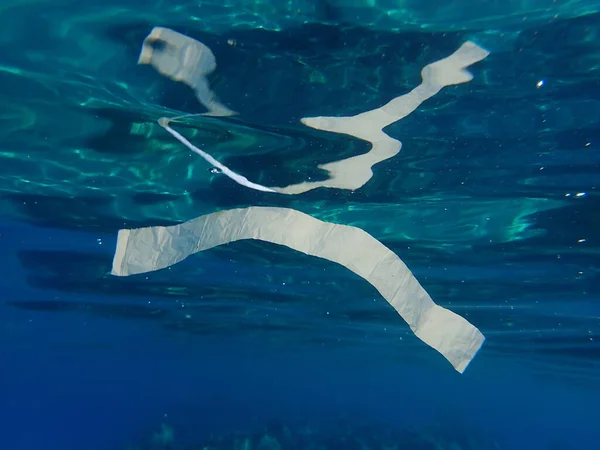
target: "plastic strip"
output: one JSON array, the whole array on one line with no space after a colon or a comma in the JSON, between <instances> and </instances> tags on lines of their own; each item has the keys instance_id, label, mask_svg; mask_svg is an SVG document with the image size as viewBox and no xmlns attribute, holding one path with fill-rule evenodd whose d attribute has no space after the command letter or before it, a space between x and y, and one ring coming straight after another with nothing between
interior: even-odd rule
<instances>
[{"instance_id":1,"label":"plastic strip","mask_svg":"<svg viewBox=\"0 0 600 450\"><path fill-rule=\"evenodd\" d=\"M406 322L417 337L443 355L458 372L462 373L481 347L485 338L479 330L462 317L453 312L435 304L400 258L375 238L359 228L325 222L293 209L273 207L251 207L222 211L202 216L178 225L166 227L159 226L119 231L116 251L113 260L112 275L126 276L164 269L185 259L192 254L235 241L247 239L255 239L282 245L303 253L338 263L355 273L373 285Z\"/></svg>"}]
</instances>

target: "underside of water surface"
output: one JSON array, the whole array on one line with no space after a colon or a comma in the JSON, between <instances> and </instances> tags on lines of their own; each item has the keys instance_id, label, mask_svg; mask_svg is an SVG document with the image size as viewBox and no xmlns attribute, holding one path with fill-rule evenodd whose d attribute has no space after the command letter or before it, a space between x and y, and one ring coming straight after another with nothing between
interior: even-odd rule
<instances>
[{"instance_id":1,"label":"underside of water surface","mask_svg":"<svg viewBox=\"0 0 600 450\"><path fill-rule=\"evenodd\" d=\"M39 436L64 437L66 420L92 435L88 448L188 449L225 450L580 449L593 437L591 399L597 397L600 368L600 278L598 224L600 220L600 0L419 1L415 0L274 0L140 1L4 0L0 6L0 244L2 251L0 354L4 355L0 389L11 408L0 420L20 430L25 422L41 423ZM486 341L464 375L455 374L443 358L419 340L372 284L344 267L264 240L237 241L204 251L164 270L128 277L113 276L111 269L119 229L175 225L218 211L256 206L290 208L327 222L360 228L398 255L435 302L465 318L485 335ZM170 124L175 131L237 173L263 186L285 186L330 177L319 165L367 154L373 145L361 138L305 126L304 117L348 117L374 110L420 86L423 68L452 54L467 41L490 52L468 68L473 80L445 87L383 131L402 144L399 153L372 166L372 177L358 189L320 188L296 195L261 192L238 184L169 135L158 119L206 112L190 88L138 63L142 43L154 27L167 27L204 44L214 53L217 68L206 77L219 101L237 113L228 117L191 116ZM6 450L40 448L33 437L8 432ZM83 431L50 448L83 448ZM104 421L116 433L105 443L91 424ZM89 420L77 398L91 394ZM126 406L109 403L123 398Z\"/></svg>"}]
</instances>

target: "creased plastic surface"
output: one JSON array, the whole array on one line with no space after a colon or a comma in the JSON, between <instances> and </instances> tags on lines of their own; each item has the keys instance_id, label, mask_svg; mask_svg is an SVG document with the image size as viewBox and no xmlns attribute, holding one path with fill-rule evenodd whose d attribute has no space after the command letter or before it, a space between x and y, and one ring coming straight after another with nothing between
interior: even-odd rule
<instances>
[{"instance_id":1,"label":"creased plastic surface","mask_svg":"<svg viewBox=\"0 0 600 450\"><path fill-rule=\"evenodd\" d=\"M217 101L215 93L210 89L206 76L216 69L216 60L210 48L202 43L187 36L167 28L159 27L154 27L151 32L144 40L137 64L148 64L155 68L161 74L175 81L183 82L193 89L199 102L209 110L203 115L216 116L229 116L236 113Z\"/></svg>"},{"instance_id":2,"label":"creased plastic surface","mask_svg":"<svg viewBox=\"0 0 600 450\"><path fill-rule=\"evenodd\" d=\"M376 239L359 228L325 222L293 209L272 207L248 207L217 212L203 216L175 226L163 227L159 226L119 231L117 246L113 262L112 275L125 276L149 272L172 266L197 252L228 243L245 239L255 239L285 246L303 253L341 264L373 285L407 323L416 336L443 355L461 374L481 347L485 338L479 330L459 315L435 304L400 258Z\"/></svg>"},{"instance_id":3,"label":"creased plastic surface","mask_svg":"<svg viewBox=\"0 0 600 450\"><path fill-rule=\"evenodd\" d=\"M350 117L317 117L300 119L303 124L319 130L346 134L370 142L372 146L368 153L317 166L328 171L330 178L324 181L306 182L275 189L279 192L287 194L297 194L320 187L356 190L368 182L373 175L372 170L373 166L398 154L403 146L400 141L391 137L382 129L404 118L416 110L423 102L437 94L443 87L469 82L473 77L465 68L483 59L490 53L468 40L458 50L448 57L426 66L421 71L422 83L407 94L395 98L382 107Z\"/></svg>"},{"instance_id":4,"label":"creased plastic surface","mask_svg":"<svg viewBox=\"0 0 600 450\"><path fill-rule=\"evenodd\" d=\"M161 118L158 123L184 145L219 169L227 176L239 184L256 190L286 194L300 194L321 187L351 190L356 190L368 182L373 175L372 166L394 156L401 150L402 143L386 134L382 129L404 118L416 110L423 102L437 94L444 87L468 82L473 78L466 68L487 57L490 53L469 40L451 55L426 66L421 71L422 83L407 94L395 98L382 107L353 116L345 117L313 117L300 119L302 123L309 127L325 131L350 135L371 143L371 150L364 154L317 166L329 172L329 179L322 181L308 181L283 187L268 187L253 182L233 171L193 144L169 125L171 121L181 118ZM210 51L205 45L177 33L161 28L163 34L169 32L195 43ZM180 59L180 64L186 67L197 63L195 58ZM195 70L181 68L182 73ZM215 57L210 53L213 62ZM173 74L166 74L172 78Z\"/></svg>"}]
</instances>

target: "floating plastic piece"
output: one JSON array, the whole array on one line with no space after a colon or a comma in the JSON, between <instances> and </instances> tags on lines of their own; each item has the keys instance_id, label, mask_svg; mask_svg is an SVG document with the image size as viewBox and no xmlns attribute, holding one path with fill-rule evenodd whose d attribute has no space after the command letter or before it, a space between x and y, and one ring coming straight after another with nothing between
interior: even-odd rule
<instances>
[{"instance_id":1,"label":"floating plastic piece","mask_svg":"<svg viewBox=\"0 0 600 450\"><path fill-rule=\"evenodd\" d=\"M462 373L481 347L485 339L480 331L461 316L435 304L400 258L376 239L360 228L325 222L293 209L273 207L249 207L211 213L178 225L165 227L161 226L120 230L113 262L112 275L126 276L154 271L166 268L182 261L194 253L239 240L254 239L282 245L303 253L338 263L360 276L373 285L407 323L418 338L442 354L458 372Z\"/></svg>"},{"instance_id":2,"label":"floating plastic piece","mask_svg":"<svg viewBox=\"0 0 600 450\"><path fill-rule=\"evenodd\" d=\"M214 116L230 116L236 113L217 101L215 93L211 91L206 76L216 70L216 60L210 48L196 40L167 28L155 27L143 42L138 64L148 64L155 68L161 74L175 81L183 82L193 89L199 102L209 110L205 115Z\"/></svg>"},{"instance_id":3,"label":"floating plastic piece","mask_svg":"<svg viewBox=\"0 0 600 450\"><path fill-rule=\"evenodd\" d=\"M382 107L353 116L345 117L312 117L300 119L303 124L312 128L325 131L350 135L369 142L372 146L369 152L345 159L322 164L317 167L329 172L329 179L322 181L309 181L282 187L269 187L254 183L223 165L170 127L170 122L190 115L173 118L161 118L158 123L184 145L219 169L227 176L239 184L256 190L286 194L300 194L320 187L355 190L367 183L373 175L372 166L394 156L401 150L402 143L383 132L383 128L406 117L418 108L422 103L436 94L444 87L469 82L474 77L465 69L489 56L489 52L469 40L451 55L426 66L421 71L422 83L407 94L395 98ZM155 28L145 42L142 54L151 51L146 42L153 35L170 37L168 42L174 42L176 54L161 55L161 59L155 61L157 69L171 78L189 79L189 73L207 74L207 68L213 71L216 66L212 52L205 45L185 36L163 28ZM202 60L202 69L193 68ZM194 57L198 53L205 58ZM200 49L193 51L186 48ZM187 56L188 51L193 57ZM205 106L210 107L201 99Z\"/></svg>"}]
</instances>

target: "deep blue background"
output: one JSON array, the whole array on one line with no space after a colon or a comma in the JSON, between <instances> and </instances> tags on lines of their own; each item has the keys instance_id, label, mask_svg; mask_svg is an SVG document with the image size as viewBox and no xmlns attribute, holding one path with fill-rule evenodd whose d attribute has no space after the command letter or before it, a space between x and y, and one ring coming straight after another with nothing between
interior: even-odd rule
<instances>
[{"instance_id":1,"label":"deep blue background","mask_svg":"<svg viewBox=\"0 0 600 450\"><path fill-rule=\"evenodd\" d=\"M165 419L174 426L177 443L199 442L211 434L257 429L274 419L297 426L382 421L393 428L424 427L436 422L496 434L508 449L547 450L596 448L600 439L597 406L600 402L599 206L600 160L600 19L597 2L504 2L484 7L482 2L406 3L401 10L382 0L373 7L341 0L310 2L213 1L173 5L160 2L95 3L63 1L0 5L0 450L122 449L147 438ZM288 206L331 221L361 226L401 256L436 302L466 316L488 337L486 344L463 375L456 374L442 357L421 343L366 283L336 266L264 244L238 243L198 255L166 272L118 280L109 274L118 229L181 222L216 210L249 205ZM241 113L234 119L199 118L180 128L190 139L251 179L266 184L288 184L314 175L314 164L367 151L364 143L304 128L298 119L312 115L348 115L375 108L417 85L422 66L452 53L467 38L489 48L492 55L472 68L473 82L443 90L412 115L385 130L404 142L401 154L375 167L373 180L355 193L321 190L297 197L269 196L234 185L172 139L155 122L161 116L201 110L188 90L135 63L143 37L156 25L167 26L203 41L214 50L219 68L210 81L222 100Z\"/></svg>"}]
</instances>

